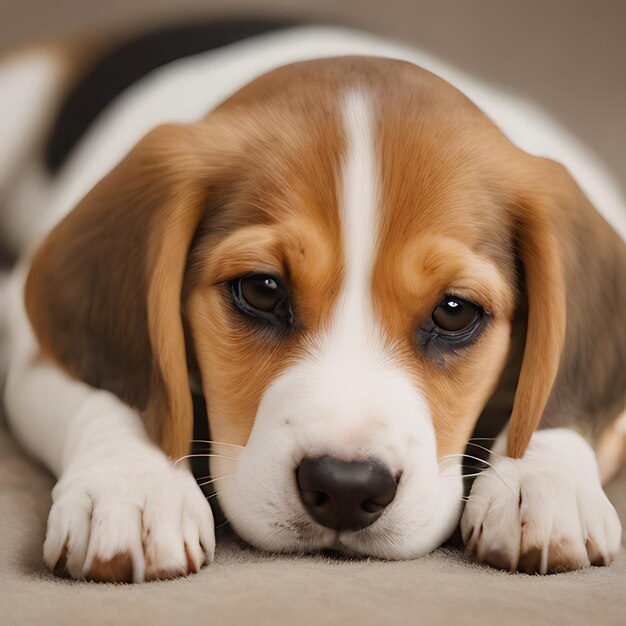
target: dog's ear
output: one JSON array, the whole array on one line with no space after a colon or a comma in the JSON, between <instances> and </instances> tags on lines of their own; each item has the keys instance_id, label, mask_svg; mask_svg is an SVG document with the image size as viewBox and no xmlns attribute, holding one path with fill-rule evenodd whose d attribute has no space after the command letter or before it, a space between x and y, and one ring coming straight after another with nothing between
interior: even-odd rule
<instances>
[{"instance_id":1,"label":"dog's ear","mask_svg":"<svg viewBox=\"0 0 626 626\"><path fill-rule=\"evenodd\" d=\"M186 455L192 437L193 419L181 315L181 292L189 247L207 206L215 164L202 148L207 131L205 125L163 125L149 133L114 170L109 173L50 234L35 255L27 281L25 295L27 312L42 349L75 376L93 386L109 390L142 412L148 431L171 457Z\"/></svg>"},{"instance_id":2,"label":"dog's ear","mask_svg":"<svg viewBox=\"0 0 626 626\"><path fill-rule=\"evenodd\" d=\"M593 411L601 411L603 405L620 397L620 391L612 390L626 356L624 325L620 315L626 308L626 248L620 238L598 213L563 167L551 160L532 157L515 205L513 218L517 228L518 250L523 270L528 310L526 341L508 434L508 455L519 459L524 453L538 424L555 426L586 418L590 423Z\"/></svg>"}]
</instances>

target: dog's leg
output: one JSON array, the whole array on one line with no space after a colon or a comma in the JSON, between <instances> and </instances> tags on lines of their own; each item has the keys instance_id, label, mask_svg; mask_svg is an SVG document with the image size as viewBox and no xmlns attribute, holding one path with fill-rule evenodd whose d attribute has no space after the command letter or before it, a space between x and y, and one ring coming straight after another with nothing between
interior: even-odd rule
<instances>
[{"instance_id":1,"label":"dog's leg","mask_svg":"<svg viewBox=\"0 0 626 626\"><path fill-rule=\"evenodd\" d=\"M66 570L72 577L106 581L139 581L182 575L195 571L212 558L214 549L213 519L210 508L184 462L176 466L149 440L139 414L108 392L94 389L70 377L40 354L22 306L22 278L15 275L10 286L9 318L11 339L9 371L5 393L5 404L12 429L23 445L54 472L59 479L53 491L53 505L50 512L44 550L45 561L52 569Z\"/></svg>"},{"instance_id":2,"label":"dog's leg","mask_svg":"<svg viewBox=\"0 0 626 626\"><path fill-rule=\"evenodd\" d=\"M541 574L579 569L592 565L610 564L621 543L621 524L616 512L603 491L594 451L581 435L565 428L536 431L523 458L514 460L505 456L506 434L501 435L489 460L490 466L475 481L461 521L461 530L468 552L481 561L503 569Z\"/></svg>"}]
</instances>

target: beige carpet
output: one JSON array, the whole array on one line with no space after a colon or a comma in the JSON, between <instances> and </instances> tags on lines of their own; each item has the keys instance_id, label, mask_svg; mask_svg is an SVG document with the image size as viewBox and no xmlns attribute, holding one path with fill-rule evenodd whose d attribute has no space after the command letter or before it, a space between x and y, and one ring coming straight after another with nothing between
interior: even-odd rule
<instances>
[{"instance_id":1,"label":"beige carpet","mask_svg":"<svg viewBox=\"0 0 626 626\"><path fill-rule=\"evenodd\" d=\"M7 626L144 624L152 626L190 624L314 625L339 624L361 626L395 624L435 624L446 626L457 623L480 626L487 624L526 625L623 625L626 621L626 551L622 551L613 566L553 576L512 575L470 563L455 549L442 549L424 558L406 562L357 561L341 560L327 556L283 557L261 554L243 545L227 533L219 535L216 563L188 579L133 585L79 583L56 579L46 571L40 556L53 478L26 458L0 423L0 623ZM626 525L626 472L609 487L611 496Z\"/></svg>"}]
</instances>

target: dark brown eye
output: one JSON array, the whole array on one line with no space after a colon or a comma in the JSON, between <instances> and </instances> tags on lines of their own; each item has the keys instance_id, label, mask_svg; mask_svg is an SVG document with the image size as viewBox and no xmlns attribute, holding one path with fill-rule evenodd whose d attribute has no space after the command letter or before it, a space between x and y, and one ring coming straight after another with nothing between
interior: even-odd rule
<instances>
[{"instance_id":1,"label":"dark brown eye","mask_svg":"<svg viewBox=\"0 0 626 626\"><path fill-rule=\"evenodd\" d=\"M443 300L432 313L432 320L437 328L446 333L461 333L475 327L479 321L482 313L482 309L476 305L470 302L454 296L445 296Z\"/></svg>"},{"instance_id":2,"label":"dark brown eye","mask_svg":"<svg viewBox=\"0 0 626 626\"><path fill-rule=\"evenodd\" d=\"M253 274L233 280L231 284L231 288L235 305L244 313L250 316L269 321L280 322L291 322L293 316L289 299L289 293L279 278L264 274Z\"/></svg>"}]
</instances>

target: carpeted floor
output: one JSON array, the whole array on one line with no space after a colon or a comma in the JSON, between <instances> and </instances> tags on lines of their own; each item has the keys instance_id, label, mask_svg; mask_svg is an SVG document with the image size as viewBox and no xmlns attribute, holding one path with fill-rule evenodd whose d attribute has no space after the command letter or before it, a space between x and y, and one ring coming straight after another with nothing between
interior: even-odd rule
<instances>
[{"instance_id":1,"label":"carpeted floor","mask_svg":"<svg viewBox=\"0 0 626 626\"><path fill-rule=\"evenodd\" d=\"M43 566L41 551L53 478L25 457L0 422L0 623L10 626L148 624L152 626L187 624L235 625L252 623L256 626L354 624L361 626L394 624L481 625L489 624L582 626L623 625L626 613L626 551L622 551L613 566L553 576L513 575L470 563L455 549L441 549L424 558L406 562L357 561L341 560L328 556L284 557L261 554L243 545L227 533L220 534L215 564L186 579L137 585L78 583L54 578ZM626 471L610 487L610 494L626 525Z\"/></svg>"}]
</instances>

